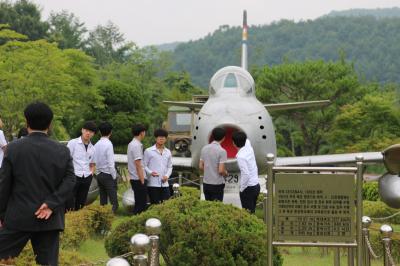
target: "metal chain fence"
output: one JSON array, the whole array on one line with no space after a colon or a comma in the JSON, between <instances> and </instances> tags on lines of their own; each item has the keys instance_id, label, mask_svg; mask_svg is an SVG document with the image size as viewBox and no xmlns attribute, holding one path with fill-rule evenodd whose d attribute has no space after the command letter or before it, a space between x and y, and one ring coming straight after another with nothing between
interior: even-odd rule
<instances>
[{"instance_id":1,"label":"metal chain fence","mask_svg":"<svg viewBox=\"0 0 400 266\"><path fill-rule=\"evenodd\" d=\"M365 235L365 241L367 245L370 255L375 259L379 259L380 257L381 256L377 256L372 247L372 244L371 244L369 239L368 236Z\"/></svg>"},{"instance_id":2,"label":"metal chain fence","mask_svg":"<svg viewBox=\"0 0 400 266\"><path fill-rule=\"evenodd\" d=\"M389 245L386 241L384 245L384 246L386 254L388 258L390 266L395 266L395 263L393 258L391 252Z\"/></svg>"}]
</instances>

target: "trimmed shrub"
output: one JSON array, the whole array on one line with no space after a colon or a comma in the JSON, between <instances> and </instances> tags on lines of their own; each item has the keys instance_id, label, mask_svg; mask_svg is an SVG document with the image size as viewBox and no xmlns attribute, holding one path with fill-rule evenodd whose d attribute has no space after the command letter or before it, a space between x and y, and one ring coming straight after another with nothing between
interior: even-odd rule
<instances>
[{"instance_id":1,"label":"trimmed shrub","mask_svg":"<svg viewBox=\"0 0 400 266\"><path fill-rule=\"evenodd\" d=\"M82 211L78 211L76 212L68 212L65 216L65 227L64 231L60 234L60 246L63 250L65 248L74 249L78 249L81 243L90 237L89 230L87 224L86 212Z\"/></svg>"},{"instance_id":2,"label":"trimmed shrub","mask_svg":"<svg viewBox=\"0 0 400 266\"><path fill-rule=\"evenodd\" d=\"M363 200L374 201L375 201L379 200L380 196L379 197L378 182L367 182L363 184L362 192L362 196Z\"/></svg>"},{"instance_id":3,"label":"trimmed shrub","mask_svg":"<svg viewBox=\"0 0 400 266\"><path fill-rule=\"evenodd\" d=\"M189 196L195 198L200 198L200 190L196 188L184 186L181 186L180 188L180 192L182 196Z\"/></svg>"},{"instance_id":4,"label":"trimmed shrub","mask_svg":"<svg viewBox=\"0 0 400 266\"><path fill-rule=\"evenodd\" d=\"M86 212L87 221L87 225L89 230L90 235L103 235L109 231L110 231L112 223L114 216L112 212L112 208L111 205L100 206L99 204L92 204L82 209L84 210L82 211Z\"/></svg>"},{"instance_id":5,"label":"trimmed shrub","mask_svg":"<svg viewBox=\"0 0 400 266\"><path fill-rule=\"evenodd\" d=\"M75 212L69 212L66 214L65 225L65 229L61 236L60 246L63 248L78 249L81 243L86 240L91 236L103 234L111 230L111 224L113 217L111 206L107 205L105 206L101 206L97 204L93 204Z\"/></svg>"},{"instance_id":6,"label":"trimmed shrub","mask_svg":"<svg viewBox=\"0 0 400 266\"><path fill-rule=\"evenodd\" d=\"M398 212L399 212L399 210L388 207L384 202L380 201L363 201L363 215L368 216L372 218L377 218L388 217ZM385 219L384 223L400 224L400 214L388 219Z\"/></svg>"},{"instance_id":7,"label":"trimmed shrub","mask_svg":"<svg viewBox=\"0 0 400 266\"><path fill-rule=\"evenodd\" d=\"M182 191L181 197L167 201L162 204L153 206L147 211L120 224L106 239L105 245L108 255L112 257L129 252L130 247L129 242L131 236L137 233L145 233L144 225L146 220L153 217L160 219L162 223L162 232L160 238L160 251L167 265L210 265L214 266L223 265L264 265L267 258L266 228L263 222L253 215L244 210L217 202L200 201L197 194ZM275 249L274 265L282 265L282 259Z\"/></svg>"}]
</instances>

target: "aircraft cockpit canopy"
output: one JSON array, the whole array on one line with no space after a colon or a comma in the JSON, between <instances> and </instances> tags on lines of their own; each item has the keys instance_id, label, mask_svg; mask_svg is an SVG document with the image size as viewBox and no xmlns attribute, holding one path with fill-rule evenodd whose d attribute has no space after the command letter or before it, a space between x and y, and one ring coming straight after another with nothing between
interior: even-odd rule
<instances>
[{"instance_id":1,"label":"aircraft cockpit canopy","mask_svg":"<svg viewBox=\"0 0 400 266\"><path fill-rule=\"evenodd\" d=\"M255 91L254 85L254 81L250 74L246 70L242 68L233 66L229 66L221 69L216 73L215 73L210 82L209 95L215 95L221 92L226 92L235 91L241 94L248 95L254 95Z\"/></svg>"}]
</instances>

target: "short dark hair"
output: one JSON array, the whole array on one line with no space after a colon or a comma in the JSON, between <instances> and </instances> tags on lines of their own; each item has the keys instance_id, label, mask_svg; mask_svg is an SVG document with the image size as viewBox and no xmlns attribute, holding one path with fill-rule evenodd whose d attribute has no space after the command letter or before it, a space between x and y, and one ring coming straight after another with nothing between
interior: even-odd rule
<instances>
[{"instance_id":1,"label":"short dark hair","mask_svg":"<svg viewBox=\"0 0 400 266\"><path fill-rule=\"evenodd\" d=\"M168 137L168 133L165 129L159 128L160 129L156 129L154 132L154 136L155 138L160 137L166 137L166 138Z\"/></svg>"},{"instance_id":2,"label":"short dark hair","mask_svg":"<svg viewBox=\"0 0 400 266\"><path fill-rule=\"evenodd\" d=\"M98 129L97 128L96 123L93 121L86 121L82 127L84 129L89 130L95 133L96 133Z\"/></svg>"},{"instance_id":3,"label":"short dark hair","mask_svg":"<svg viewBox=\"0 0 400 266\"><path fill-rule=\"evenodd\" d=\"M212 136L214 140L219 141L220 141L224 138L226 134L226 130L224 128L218 127L216 128L214 128L212 132Z\"/></svg>"},{"instance_id":4,"label":"short dark hair","mask_svg":"<svg viewBox=\"0 0 400 266\"><path fill-rule=\"evenodd\" d=\"M24 111L24 115L26 119L28 127L34 130L44 130L48 129L50 125L53 118L53 112L50 107L46 104L41 102L35 102L30 104L26 107Z\"/></svg>"},{"instance_id":5,"label":"short dark hair","mask_svg":"<svg viewBox=\"0 0 400 266\"><path fill-rule=\"evenodd\" d=\"M19 139L22 137L24 137L28 135L28 132L26 127L21 127L19 131L17 137Z\"/></svg>"},{"instance_id":6,"label":"short dark hair","mask_svg":"<svg viewBox=\"0 0 400 266\"><path fill-rule=\"evenodd\" d=\"M142 124L134 124L132 127L132 132L133 136L139 136L141 132L146 131L146 127Z\"/></svg>"},{"instance_id":7,"label":"short dark hair","mask_svg":"<svg viewBox=\"0 0 400 266\"><path fill-rule=\"evenodd\" d=\"M102 122L101 124L100 122L99 129L101 136L106 136L110 135L113 128L111 124L108 122Z\"/></svg>"},{"instance_id":8,"label":"short dark hair","mask_svg":"<svg viewBox=\"0 0 400 266\"><path fill-rule=\"evenodd\" d=\"M241 148L245 145L247 137L247 135L243 132L241 131L237 131L232 134L232 139L234 143L237 147Z\"/></svg>"}]
</instances>

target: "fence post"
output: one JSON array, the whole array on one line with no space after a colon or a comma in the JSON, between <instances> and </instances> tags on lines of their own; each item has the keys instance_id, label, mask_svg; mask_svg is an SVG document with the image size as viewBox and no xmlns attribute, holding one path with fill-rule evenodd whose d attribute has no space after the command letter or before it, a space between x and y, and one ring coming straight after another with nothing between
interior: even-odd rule
<instances>
[{"instance_id":1,"label":"fence post","mask_svg":"<svg viewBox=\"0 0 400 266\"><path fill-rule=\"evenodd\" d=\"M180 190L179 192L180 186L178 183L174 183L173 186L173 198L179 197L180 195Z\"/></svg>"},{"instance_id":2,"label":"fence post","mask_svg":"<svg viewBox=\"0 0 400 266\"><path fill-rule=\"evenodd\" d=\"M150 241L148 236L144 234L135 234L131 239L131 243L133 247L133 251L135 255L133 258L134 264L134 266L147 266L147 256L145 255L147 250L149 246Z\"/></svg>"},{"instance_id":3,"label":"fence post","mask_svg":"<svg viewBox=\"0 0 400 266\"><path fill-rule=\"evenodd\" d=\"M363 216L362 219L362 223L363 241L362 240L363 247L362 245L363 251L364 265L366 266L370 266L371 262L370 261L370 252L368 247L369 233L369 228L372 222L371 218L367 216Z\"/></svg>"},{"instance_id":4,"label":"fence post","mask_svg":"<svg viewBox=\"0 0 400 266\"><path fill-rule=\"evenodd\" d=\"M356 225L357 247L356 254L357 260L357 264L358 266L362 266L363 264L362 244L363 240L362 235L362 195L363 173L363 161L364 159L362 155L358 155L355 157L357 166L356 181L357 179L356 186Z\"/></svg>"},{"instance_id":5,"label":"fence post","mask_svg":"<svg viewBox=\"0 0 400 266\"><path fill-rule=\"evenodd\" d=\"M268 154L267 155L267 188L267 241L268 257L268 261L267 265L269 266L273 266L273 231L273 214L272 210L273 202L273 173L274 161L275 157L274 154L270 153Z\"/></svg>"},{"instance_id":6,"label":"fence post","mask_svg":"<svg viewBox=\"0 0 400 266\"><path fill-rule=\"evenodd\" d=\"M334 266L340 266L340 248L338 247L336 248L334 248Z\"/></svg>"},{"instance_id":7,"label":"fence post","mask_svg":"<svg viewBox=\"0 0 400 266\"><path fill-rule=\"evenodd\" d=\"M384 256L383 254L384 262L384 266L394 266L391 255L391 236L393 232L393 230L391 226L385 224L381 226L380 231L382 239L383 248Z\"/></svg>"},{"instance_id":8,"label":"fence post","mask_svg":"<svg viewBox=\"0 0 400 266\"><path fill-rule=\"evenodd\" d=\"M178 182L180 186L182 185L182 181L183 175L182 177L182 172L179 172L178 175Z\"/></svg>"},{"instance_id":9,"label":"fence post","mask_svg":"<svg viewBox=\"0 0 400 266\"><path fill-rule=\"evenodd\" d=\"M149 266L158 266L160 265L159 260L160 253L159 248L159 236L161 232L161 223L159 219L153 218L151 218L146 221L145 225L147 234L149 235L150 244L149 255L148 254L149 260Z\"/></svg>"},{"instance_id":10,"label":"fence post","mask_svg":"<svg viewBox=\"0 0 400 266\"><path fill-rule=\"evenodd\" d=\"M348 249L348 266L354 266L354 248L350 247Z\"/></svg>"}]
</instances>

